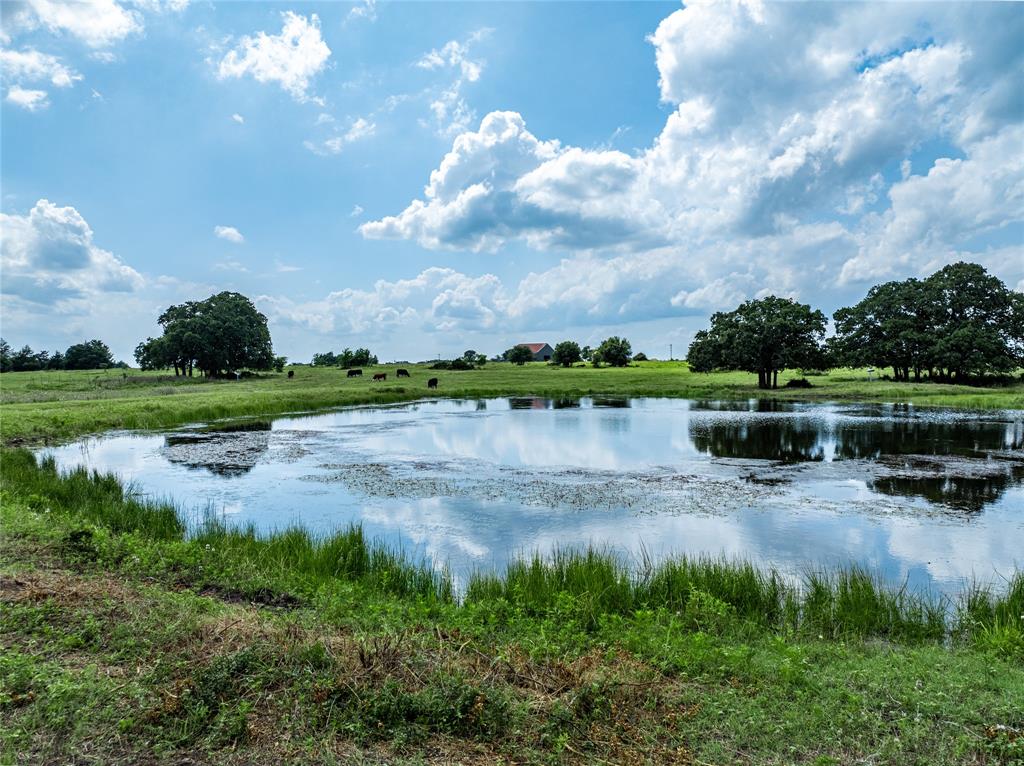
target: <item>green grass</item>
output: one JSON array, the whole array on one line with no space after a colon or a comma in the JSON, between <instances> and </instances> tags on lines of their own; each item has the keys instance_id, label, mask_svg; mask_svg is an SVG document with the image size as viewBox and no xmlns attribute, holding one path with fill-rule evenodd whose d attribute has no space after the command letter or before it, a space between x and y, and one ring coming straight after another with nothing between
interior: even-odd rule
<instances>
[{"instance_id":1,"label":"green grass","mask_svg":"<svg viewBox=\"0 0 1024 766\"><path fill-rule=\"evenodd\" d=\"M840 370L811 378L814 388L758 391L755 376L744 373L692 374L684 362L647 362L624 368L555 368L538 362L520 367L504 363L488 363L484 369L471 371L432 371L423 366L405 365L412 373L411 379L394 379L395 365L367 368L362 378L346 379L344 370L297 367L291 381L282 373L237 381L210 381L134 371L105 371L10 373L0 376L0 443L9 444L50 441L113 429L161 428L238 416L263 416L359 404L398 402L429 396L461 398L515 395L570 397L600 394L619 396L663 396L705 399L764 397L812 401L871 401L968 408L1024 408L1024 383L991 387L868 381L865 371ZM390 373L387 383L373 383L370 378L377 371ZM427 391L425 382L432 376L440 379L437 391ZM780 376L780 384L801 375L791 370Z\"/></svg>"},{"instance_id":2,"label":"green grass","mask_svg":"<svg viewBox=\"0 0 1024 766\"><path fill-rule=\"evenodd\" d=\"M603 550L570 551L513 562L504 572L475 574L463 594L454 594L447 574L370 540L356 526L320 537L294 527L269 536L209 519L197 526L172 505L145 499L111 477L76 471L64 475L22 448L0 451L0 763L465 764L1024 764L1024 574L1018 573L1002 588L975 588L954 604L884 585L864 569L810 572L797 583L744 562L688 558L631 567ZM647 363L622 370L495 365L473 372L434 372L413 366L410 382L347 380L343 371L297 368L295 380L278 374L239 382L210 382L139 373L21 373L0 375L0 437L5 445L53 441L114 428L149 428L424 397L427 377L440 377L439 396L674 396L713 399L763 396L745 374L696 375L679 363ZM815 388L772 392L781 399L913 402L918 405L1024 408L1024 387L983 388L867 382L863 373L842 371L812 378Z\"/></svg>"},{"instance_id":3,"label":"green grass","mask_svg":"<svg viewBox=\"0 0 1024 766\"><path fill-rule=\"evenodd\" d=\"M393 763L966 764L1021 764L1024 721L1024 576L1018 575L1001 591L976 590L949 607L884 587L862 570L809 575L799 584L736 561L682 559L634 569L599 551L570 552L518 562L500 575L477 575L463 598L453 596L445 578L368 540L356 528L318 539L296 528L265 537L212 523L189 536L172 506L141 501L110 478L79 471L62 475L24 450L4 450L0 467L0 763L286 763Z\"/></svg>"}]
</instances>

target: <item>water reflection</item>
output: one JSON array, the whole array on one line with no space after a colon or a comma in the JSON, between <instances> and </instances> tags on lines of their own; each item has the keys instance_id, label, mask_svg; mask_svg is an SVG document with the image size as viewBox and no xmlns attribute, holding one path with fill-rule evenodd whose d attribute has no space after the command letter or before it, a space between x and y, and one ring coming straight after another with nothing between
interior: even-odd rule
<instances>
[{"instance_id":1,"label":"water reflection","mask_svg":"<svg viewBox=\"0 0 1024 766\"><path fill-rule=\"evenodd\" d=\"M785 420L756 418L758 419L697 421L691 423L691 437L696 448L715 457L749 458L788 462L822 461L825 457L825 445L828 439L819 422L807 419Z\"/></svg>"},{"instance_id":2,"label":"water reflection","mask_svg":"<svg viewBox=\"0 0 1024 766\"><path fill-rule=\"evenodd\" d=\"M954 476L923 477L901 476L887 476L872 480L869 485L873 490L894 496L923 498L934 504L940 504L971 513L978 513L988 505L997 502L1010 487L1021 482L1024 477L1024 471L1017 469L998 474L982 477Z\"/></svg>"},{"instance_id":3,"label":"water reflection","mask_svg":"<svg viewBox=\"0 0 1024 766\"><path fill-rule=\"evenodd\" d=\"M653 399L520 397L511 399L426 401L408 405L362 408L212 429L184 429L167 434L113 435L50 450L61 466L79 465L119 473L156 497L171 497L187 508L211 507L267 530L297 521L322 531L356 521L371 535L425 554L459 572L482 566L502 566L510 555L564 545L612 545L634 554L728 553L797 572L808 564L861 562L895 578L954 589L957 576L1004 573L1018 565L1024 529L1024 413L971 414L875 406L809 405L757 400L730 402Z\"/></svg>"},{"instance_id":4,"label":"water reflection","mask_svg":"<svg viewBox=\"0 0 1024 766\"><path fill-rule=\"evenodd\" d=\"M169 462L183 465L196 470L206 470L213 474L226 477L236 477L249 473L269 449L272 425L270 421L249 420L182 434L173 434L165 437L162 453Z\"/></svg>"}]
</instances>

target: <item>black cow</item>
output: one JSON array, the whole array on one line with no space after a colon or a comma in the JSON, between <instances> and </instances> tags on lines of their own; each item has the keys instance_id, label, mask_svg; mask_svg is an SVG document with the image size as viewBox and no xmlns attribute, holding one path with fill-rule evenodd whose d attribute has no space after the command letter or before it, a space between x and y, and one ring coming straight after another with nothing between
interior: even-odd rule
<instances>
[{"instance_id":1,"label":"black cow","mask_svg":"<svg viewBox=\"0 0 1024 766\"><path fill-rule=\"evenodd\" d=\"M429 379L427 384L429 389L436 389L438 386L438 377Z\"/></svg>"},{"instance_id":2,"label":"black cow","mask_svg":"<svg viewBox=\"0 0 1024 766\"><path fill-rule=\"evenodd\" d=\"M347 373L348 378L358 377L362 377L362 369L349 369Z\"/></svg>"},{"instance_id":3,"label":"black cow","mask_svg":"<svg viewBox=\"0 0 1024 766\"><path fill-rule=\"evenodd\" d=\"M378 373L373 375L373 381L386 381L387 376L386 373Z\"/></svg>"},{"instance_id":4,"label":"black cow","mask_svg":"<svg viewBox=\"0 0 1024 766\"><path fill-rule=\"evenodd\" d=\"M399 368L396 373L396 377L405 377L407 378L411 376L408 370L403 368Z\"/></svg>"},{"instance_id":5,"label":"black cow","mask_svg":"<svg viewBox=\"0 0 1024 766\"><path fill-rule=\"evenodd\" d=\"M290 379L294 378L295 372L294 374L294 370L289 370L287 374L287 377Z\"/></svg>"}]
</instances>

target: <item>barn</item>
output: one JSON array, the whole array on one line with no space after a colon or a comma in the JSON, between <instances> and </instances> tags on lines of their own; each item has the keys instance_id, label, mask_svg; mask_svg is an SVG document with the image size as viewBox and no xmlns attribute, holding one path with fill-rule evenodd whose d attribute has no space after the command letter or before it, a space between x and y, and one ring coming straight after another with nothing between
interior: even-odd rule
<instances>
[{"instance_id":1,"label":"barn","mask_svg":"<svg viewBox=\"0 0 1024 766\"><path fill-rule=\"evenodd\" d=\"M516 345L528 348L531 352L533 356L533 361L542 361L546 362L551 360L553 353L553 348L547 343L524 343Z\"/></svg>"}]
</instances>

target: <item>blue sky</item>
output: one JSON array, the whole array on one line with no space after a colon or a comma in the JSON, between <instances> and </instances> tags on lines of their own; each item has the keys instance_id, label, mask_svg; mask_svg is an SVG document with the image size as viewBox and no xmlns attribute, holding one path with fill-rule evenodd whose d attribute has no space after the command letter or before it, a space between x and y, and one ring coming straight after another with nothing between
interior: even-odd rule
<instances>
[{"instance_id":1,"label":"blue sky","mask_svg":"<svg viewBox=\"0 0 1024 766\"><path fill-rule=\"evenodd\" d=\"M1024 5L549 3L189 3L184 0L63 4L32 0L2 5L2 331L11 344L53 349L101 336L125 359L138 341L157 332L156 316L169 304L232 288L251 296L269 317L277 351L302 362L318 351L367 344L385 359L418 359L473 348L493 354L518 341L575 339L588 343L619 333L650 355L679 354L712 312L767 293L792 296L829 311L858 298L875 282L928 273L955 260L977 260L1018 290L1024 285Z\"/></svg>"}]
</instances>

